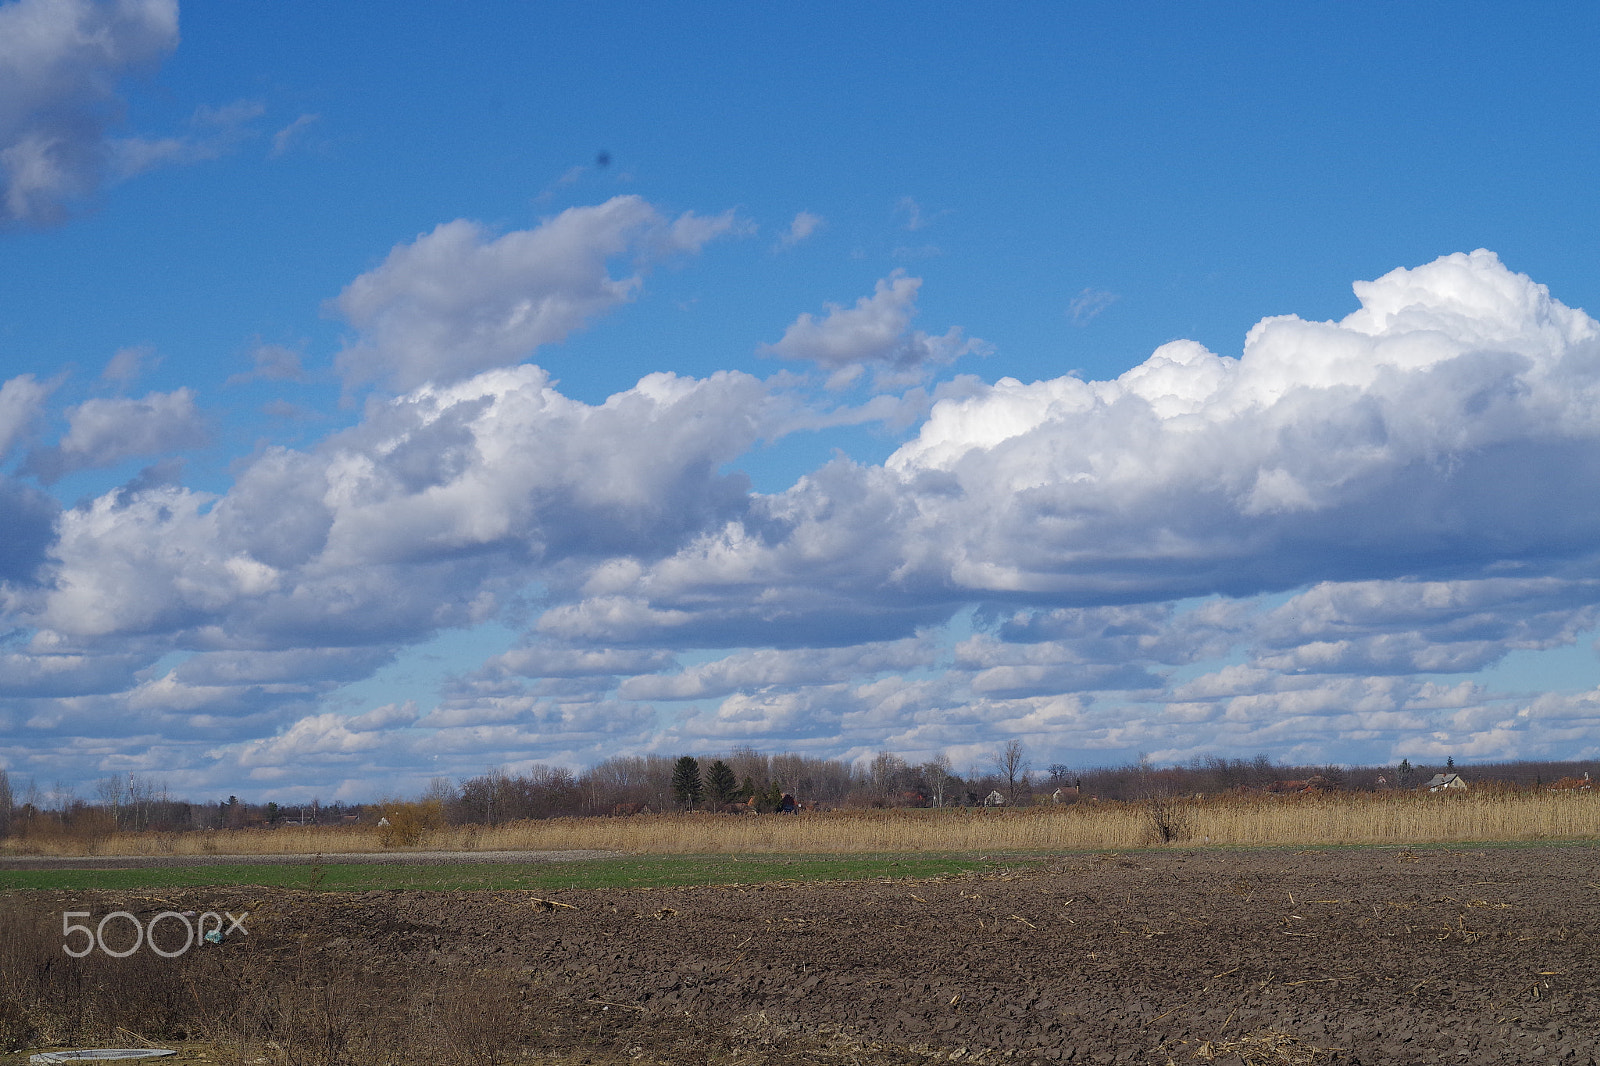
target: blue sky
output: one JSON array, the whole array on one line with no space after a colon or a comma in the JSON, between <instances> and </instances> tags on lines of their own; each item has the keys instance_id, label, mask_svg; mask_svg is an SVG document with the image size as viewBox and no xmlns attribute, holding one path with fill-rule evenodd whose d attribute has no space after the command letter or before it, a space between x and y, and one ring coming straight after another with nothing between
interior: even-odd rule
<instances>
[{"instance_id":1,"label":"blue sky","mask_svg":"<svg viewBox=\"0 0 1600 1066\"><path fill-rule=\"evenodd\" d=\"M1597 13L1591 5L890 5L852 6L390 5L381 11L307 3L9 0L0 19L0 758L13 776L78 786L133 770L194 796L363 798L497 765L588 764L613 753L754 747L858 758L888 747L915 761L942 750L965 767L1016 736L1041 766L1221 754L1342 762L1592 757L1597 749L1600 328L1580 309L1596 307Z\"/></svg>"}]
</instances>

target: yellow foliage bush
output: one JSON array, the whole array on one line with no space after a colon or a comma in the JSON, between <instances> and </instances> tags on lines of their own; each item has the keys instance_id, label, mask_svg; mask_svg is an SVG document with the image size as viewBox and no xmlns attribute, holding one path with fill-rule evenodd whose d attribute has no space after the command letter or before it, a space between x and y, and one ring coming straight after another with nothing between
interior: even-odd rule
<instances>
[{"instance_id":1,"label":"yellow foliage bush","mask_svg":"<svg viewBox=\"0 0 1600 1066\"><path fill-rule=\"evenodd\" d=\"M435 833L445 826L442 804L436 800L417 802L404 802L392 801L378 804L388 825L378 825L378 844L384 848L422 846Z\"/></svg>"}]
</instances>

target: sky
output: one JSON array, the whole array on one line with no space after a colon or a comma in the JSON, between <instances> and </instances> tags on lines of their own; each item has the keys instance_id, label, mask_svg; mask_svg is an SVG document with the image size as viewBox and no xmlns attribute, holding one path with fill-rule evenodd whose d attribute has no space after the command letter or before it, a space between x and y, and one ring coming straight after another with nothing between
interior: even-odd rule
<instances>
[{"instance_id":1,"label":"sky","mask_svg":"<svg viewBox=\"0 0 1600 1066\"><path fill-rule=\"evenodd\" d=\"M1255 756L1318 765L1596 758L1600 741L1600 324L1582 308L1600 308L1600 8L1586 4L720 4L326 4L292 0L0 0L0 770L87 798L99 779L133 772L192 799L360 800L419 791L432 777L748 747L862 761L882 750L981 771L1015 738L1036 768Z\"/></svg>"}]
</instances>

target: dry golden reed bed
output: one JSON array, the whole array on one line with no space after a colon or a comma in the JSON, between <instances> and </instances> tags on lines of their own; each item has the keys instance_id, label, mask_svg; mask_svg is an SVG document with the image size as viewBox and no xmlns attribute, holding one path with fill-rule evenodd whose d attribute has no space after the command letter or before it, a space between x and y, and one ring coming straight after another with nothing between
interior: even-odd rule
<instances>
[{"instance_id":1,"label":"dry golden reed bed","mask_svg":"<svg viewBox=\"0 0 1600 1066\"><path fill-rule=\"evenodd\" d=\"M5 842L0 854L153 855L346 854L401 850L449 851L584 850L684 854L749 853L978 852L1002 850L1113 849L1148 846L1159 840L1149 804L1084 803L1073 806L1001 810L942 809L860 810L802 814L794 817L681 814L552 819L489 827L450 827L430 831L417 849L397 849L373 827L308 827L114 835L96 840L42 839ZM1464 795L1350 794L1290 799L1209 798L1191 801L1163 801L1176 846L1398 844L1600 838L1600 797L1593 793L1485 792Z\"/></svg>"}]
</instances>

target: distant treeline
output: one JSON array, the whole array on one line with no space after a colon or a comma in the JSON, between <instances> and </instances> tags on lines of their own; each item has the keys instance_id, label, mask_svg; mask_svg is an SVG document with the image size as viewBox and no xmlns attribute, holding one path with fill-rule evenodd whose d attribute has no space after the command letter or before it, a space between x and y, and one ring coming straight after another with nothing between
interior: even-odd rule
<instances>
[{"instance_id":1,"label":"distant treeline","mask_svg":"<svg viewBox=\"0 0 1600 1066\"><path fill-rule=\"evenodd\" d=\"M223 801L198 803L170 797L166 788L155 780L134 774L106 778L96 783L94 800L87 800L60 786L44 791L33 782L14 789L6 771L0 769L0 839L73 837L93 839L117 832L170 832L275 825L287 822L324 825L359 822L366 808L359 805L309 803L285 806L274 802L251 804L232 796Z\"/></svg>"},{"instance_id":2,"label":"distant treeline","mask_svg":"<svg viewBox=\"0 0 1600 1066\"><path fill-rule=\"evenodd\" d=\"M940 807L979 805L996 792L1012 807L1044 802L1137 801L1159 796L1206 794L1311 783L1320 791L1370 791L1419 788L1436 774L1457 772L1452 760L1439 765L1402 763L1394 768L1280 764L1261 754L1249 760L1204 756L1179 766L1155 767L1144 761L1123 766L1076 769L1064 763L1035 770L1017 743L1001 749L988 763L956 770L942 757L916 765L885 751L864 765L791 754L769 755L747 748L709 756L633 756L610 758L580 775L559 767L535 766L524 772L492 771L456 784L437 778L420 800L439 807L447 823L491 825L526 819L659 812L696 808L717 811L742 802L758 810L773 810L784 794L823 808ZM1587 762L1520 762L1466 766L1459 771L1468 782L1532 788L1567 778L1578 778L1596 766ZM693 763L700 787L691 793L683 780L684 763Z\"/></svg>"},{"instance_id":3,"label":"distant treeline","mask_svg":"<svg viewBox=\"0 0 1600 1066\"><path fill-rule=\"evenodd\" d=\"M14 790L4 770L0 770L0 837L104 836L117 831L171 832L210 829L371 823L397 804L425 804L450 825L497 825L521 820L698 809L725 810L735 803L770 812L785 794L820 808L940 807L978 805L997 792L1009 807L1045 802L1126 801L1249 790L1312 782L1319 791L1370 791L1418 788L1436 774L1459 771L1471 787L1495 782L1508 787L1535 788L1597 769L1591 762L1507 762L1465 766L1402 763L1391 768L1279 764L1263 754L1248 760L1203 756L1181 765L1157 767L1144 760L1120 767L1076 768L1062 763L1034 769L1021 745L1013 741L983 764L956 769L942 756L916 765L889 751L857 764L790 753L768 755L746 747L704 756L618 756L582 772L536 764L518 773L495 769L459 782L436 777L421 796L391 798L373 804L247 803L234 797L205 804L171 798L157 782L134 775L102 779L90 801L59 787L46 793L33 784ZM693 788L686 773L692 764Z\"/></svg>"}]
</instances>

